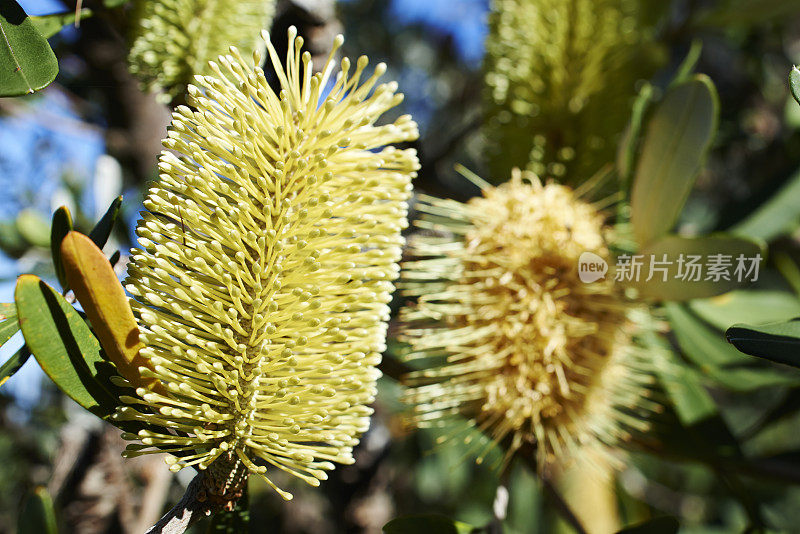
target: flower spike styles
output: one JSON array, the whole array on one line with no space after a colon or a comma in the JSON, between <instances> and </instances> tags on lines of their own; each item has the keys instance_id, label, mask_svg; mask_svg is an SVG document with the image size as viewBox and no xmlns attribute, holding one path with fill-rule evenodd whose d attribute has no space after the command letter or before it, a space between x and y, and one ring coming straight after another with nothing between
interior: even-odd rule
<instances>
[{"instance_id":1,"label":"flower spike styles","mask_svg":"<svg viewBox=\"0 0 800 534\"><path fill-rule=\"evenodd\" d=\"M577 452L604 455L613 443L646 426L644 420L630 414L639 407L652 405L645 392L650 376L633 342L635 325L630 316L634 308L609 278L585 284L579 280L579 258L585 251L609 260L603 217L592 205L576 197L574 190L559 184L542 185L534 175L515 171L510 182L494 188L476 178L484 194L466 203L423 197L417 207L424 215L416 224L424 231L409 240L411 260L404 264L401 287L405 295L417 300L402 310L403 338L409 345L408 359L427 363L407 377L406 401L413 406L412 422L421 427L446 427L464 418L489 436L492 444L476 453L479 463L494 444L502 444L507 452L505 460L521 448L535 449L541 470L571 460Z\"/></svg>"},{"instance_id":2,"label":"flower spike styles","mask_svg":"<svg viewBox=\"0 0 800 534\"><path fill-rule=\"evenodd\" d=\"M210 66L213 76L197 76L197 86L190 86L190 105L176 108L159 164L161 180L150 188L137 232L142 250L133 250L127 285L145 346L141 353L153 363L152 376L166 387L165 395L141 388L115 416L174 429L174 434L144 430L129 438L143 442L129 446L128 455L167 451L174 471L186 466L208 469L216 460L237 463L267 478L268 469L282 469L316 486L335 463L352 463L352 448L368 427L386 332L393 281L398 275L411 181L419 166L415 151L387 145L417 138L417 127L408 115L381 126L375 124L380 115L402 101L395 82L375 85L386 66L379 63L372 75L366 76L367 58L360 58L354 71L346 58L332 81L334 53L344 40L340 35L322 72L315 74L309 53L301 51L303 41L291 27L285 66L264 34L281 89L275 95L260 67L261 57L245 61L235 48ZM287 499L292 495L275 487Z\"/></svg>"},{"instance_id":3,"label":"flower spike styles","mask_svg":"<svg viewBox=\"0 0 800 534\"><path fill-rule=\"evenodd\" d=\"M275 0L135 0L134 5L130 55L129 60L130 69L148 91L155 92L160 89L166 91L162 99L168 100L183 94L196 74L212 74L208 69L208 62L225 53L231 44L249 52L263 49L263 43L260 38L261 31L270 27L275 9Z\"/></svg>"}]
</instances>

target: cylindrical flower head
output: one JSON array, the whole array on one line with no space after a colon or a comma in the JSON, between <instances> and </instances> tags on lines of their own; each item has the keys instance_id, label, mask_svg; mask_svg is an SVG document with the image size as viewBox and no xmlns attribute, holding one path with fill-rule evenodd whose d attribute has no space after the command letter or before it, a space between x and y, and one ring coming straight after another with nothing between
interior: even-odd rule
<instances>
[{"instance_id":1,"label":"cylindrical flower head","mask_svg":"<svg viewBox=\"0 0 800 534\"><path fill-rule=\"evenodd\" d=\"M269 29L275 9L275 0L135 0L131 31L131 48L129 54L130 71L139 79L150 93L162 89L169 98L183 93L196 75L212 74L207 67L210 61L227 52L229 46L234 45L249 54L258 49L264 50L260 36L261 31Z\"/></svg>"},{"instance_id":2,"label":"cylindrical flower head","mask_svg":"<svg viewBox=\"0 0 800 534\"><path fill-rule=\"evenodd\" d=\"M644 398L647 379L632 343L633 324L629 316L632 307L609 279L585 283L579 279L579 257L587 251L609 261L602 215L590 204L578 199L572 189L558 184L542 185L535 176L516 173L511 181L497 187L484 186L483 195L466 203L423 197L417 207L425 216L416 224L429 233L416 235L409 240L411 260L404 263L401 289L417 301L402 310L404 340L410 344L409 359L424 362L426 367L409 375L405 399L413 406L412 421L421 427L446 427L463 417L486 433L494 445L502 442L508 452L506 459L522 447L536 448L540 467L568 459L581 449L602 452L633 427L643 428L643 422L624 412L650 402ZM480 462L487 449L477 453Z\"/></svg>"},{"instance_id":3,"label":"cylindrical flower head","mask_svg":"<svg viewBox=\"0 0 800 534\"><path fill-rule=\"evenodd\" d=\"M668 3L648 0L493 0L485 62L485 100L487 112L484 131L488 144L487 151L493 183L505 180L513 167L525 168L540 175L552 176L565 183L574 184L592 175L605 165L614 161L617 142L629 119L637 80L651 76L659 66L661 54L654 43L652 20Z\"/></svg>"},{"instance_id":4,"label":"cylindrical flower head","mask_svg":"<svg viewBox=\"0 0 800 534\"><path fill-rule=\"evenodd\" d=\"M154 375L167 390L162 394L140 388L116 417L160 425L176 431L176 435L144 430L131 437L145 444L129 446L128 454L167 451L174 471L192 464L204 469L221 456L241 462L251 471L262 474L274 466L315 485L335 463L352 463L352 448L368 426L389 315L389 303L401 253L411 179L419 166L415 151L386 145L416 139L417 125L406 115L387 125L374 125L380 115L403 100L395 82L375 86L386 65L379 64L371 76L364 75L367 57L360 57L354 72L345 58L334 82L328 83L334 64L331 57L344 40L339 35L323 72L314 74L309 52L301 52L302 40L291 27L285 69L264 33L281 90L275 95L258 64L243 59L235 48L211 66L214 76L197 76L197 87L189 86L191 109L182 105L175 111L160 161L160 180L150 188L137 232L142 250L133 250L127 286L146 347L140 352L153 363Z\"/></svg>"}]
</instances>

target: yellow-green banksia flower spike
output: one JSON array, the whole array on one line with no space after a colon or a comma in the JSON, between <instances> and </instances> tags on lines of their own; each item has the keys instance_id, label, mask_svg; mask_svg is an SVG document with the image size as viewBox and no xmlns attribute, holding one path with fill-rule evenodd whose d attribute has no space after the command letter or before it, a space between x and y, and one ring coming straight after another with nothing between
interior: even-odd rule
<instances>
[{"instance_id":1,"label":"yellow-green banksia flower spike","mask_svg":"<svg viewBox=\"0 0 800 534\"><path fill-rule=\"evenodd\" d=\"M406 401L413 405L412 422L421 427L447 427L464 418L491 438L491 445L473 447L479 463L494 444L502 444L507 450L506 460L519 449L535 449L540 467L567 462L583 453L606 455L610 446L634 430L646 429L645 421L633 415L637 407L653 407L646 397L649 374L634 343L635 323L630 317L634 307L608 277L587 284L579 279L579 258L587 252L609 262L608 238L603 216L593 205L580 199L571 188L557 184L542 185L533 174L515 172L511 181L496 187L483 183L483 195L465 203L422 196L417 208L425 215L416 223L423 231L408 239L411 259L403 264L402 287L405 296L416 300L401 311L404 340L410 345L407 358L424 366L407 377Z\"/></svg>"},{"instance_id":2,"label":"yellow-green banksia flower spike","mask_svg":"<svg viewBox=\"0 0 800 534\"><path fill-rule=\"evenodd\" d=\"M204 470L217 461L237 464L264 476L275 467L316 485L336 463L352 463L352 449L368 426L386 333L393 279L397 278L412 179L419 167L415 151L389 145L417 138L417 126L407 114L388 124L375 125L380 115L403 100L395 82L375 85L386 67L382 63L367 77L367 57L360 57L353 70L348 59L341 60L341 70L332 81L333 55L344 40L339 35L323 71L315 74L309 53L301 51L303 41L291 27L285 66L263 33L281 88L275 95L260 67L260 54L248 62L233 48L209 67L214 75L196 77L197 85L189 87L190 105L176 108L159 163L160 178L147 195L143 217L137 228L141 250L133 250L127 285L145 346L140 352L153 363L152 375L166 387L165 395L138 388L139 398L126 397L116 417L148 422L175 430L175 435L144 430L128 437L143 442L129 446L128 455L167 451L173 470L192 465ZM292 495L276 488L287 499Z\"/></svg>"},{"instance_id":3,"label":"yellow-green banksia flower spike","mask_svg":"<svg viewBox=\"0 0 800 534\"><path fill-rule=\"evenodd\" d=\"M618 139L626 126L635 94L637 80L650 77L659 65L661 55L653 39L652 19L668 3L649 0L493 0L490 18L490 31L486 45L484 94L487 113L484 127L491 183L503 182L514 167L525 168L541 176L551 176L565 183L575 184L589 178L605 165L613 162Z\"/></svg>"},{"instance_id":4,"label":"yellow-green banksia flower spike","mask_svg":"<svg viewBox=\"0 0 800 534\"><path fill-rule=\"evenodd\" d=\"M196 74L212 74L208 69L208 62L227 52L229 46L234 45L248 54L259 48L264 49L259 32L269 29L275 9L275 0L135 0L132 20L129 64L131 72L142 81L143 86L152 93L163 89L167 101L185 92L186 88Z\"/></svg>"}]
</instances>

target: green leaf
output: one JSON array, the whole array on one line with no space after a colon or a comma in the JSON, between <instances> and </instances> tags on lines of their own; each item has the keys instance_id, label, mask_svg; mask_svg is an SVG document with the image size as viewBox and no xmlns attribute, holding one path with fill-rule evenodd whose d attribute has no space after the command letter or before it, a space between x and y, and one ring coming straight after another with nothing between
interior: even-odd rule
<instances>
[{"instance_id":1,"label":"green leaf","mask_svg":"<svg viewBox=\"0 0 800 534\"><path fill-rule=\"evenodd\" d=\"M21 211L18 215L15 222L19 234L24 238L26 242L34 246L45 247L49 246L50 242L50 229L46 220L38 211L29 208Z\"/></svg>"},{"instance_id":2,"label":"green leaf","mask_svg":"<svg viewBox=\"0 0 800 534\"><path fill-rule=\"evenodd\" d=\"M690 49L686 56L678 68L674 77L670 83L669 88L671 88L684 82L690 79L702 52L702 41L699 39L693 39Z\"/></svg>"},{"instance_id":3,"label":"green leaf","mask_svg":"<svg viewBox=\"0 0 800 534\"><path fill-rule=\"evenodd\" d=\"M18 518L17 530L18 534L57 534L58 531L54 507L52 499L46 489L40 486L35 489L32 495L27 498Z\"/></svg>"},{"instance_id":4,"label":"green leaf","mask_svg":"<svg viewBox=\"0 0 800 534\"><path fill-rule=\"evenodd\" d=\"M676 518L669 516L663 516L646 521L620 530L617 534L677 534L680 524Z\"/></svg>"},{"instance_id":5,"label":"green leaf","mask_svg":"<svg viewBox=\"0 0 800 534\"><path fill-rule=\"evenodd\" d=\"M13 355L0 366L0 387L23 366L31 355L26 346L23 346Z\"/></svg>"},{"instance_id":6,"label":"green leaf","mask_svg":"<svg viewBox=\"0 0 800 534\"><path fill-rule=\"evenodd\" d=\"M68 12L37 16L31 16L30 18L36 28L43 37L50 38L61 30L64 26L75 23L76 15L76 11L68 11ZM92 16L92 10L85 8L80 10L78 18L79 21Z\"/></svg>"},{"instance_id":7,"label":"green leaf","mask_svg":"<svg viewBox=\"0 0 800 534\"><path fill-rule=\"evenodd\" d=\"M726 343L721 331L715 331L706 326L692 314L682 305L674 303L666 303L665 309L679 346L687 358L704 370L725 365L747 363L748 359L728 343Z\"/></svg>"},{"instance_id":8,"label":"green leaf","mask_svg":"<svg viewBox=\"0 0 800 534\"><path fill-rule=\"evenodd\" d=\"M68 288L67 282L61 255L61 243L64 238L73 228L73 222L69 209L65 206L60 206L54 213L52 221L50 243L53 262L57 277L62 289L66 292Z\"/></svg>"},{"instance_id":9,"label":"green leaf","mask_svg":"<svg viewBox=\"0 0 800 534\"><path fill-rule=\"evenodd\" d=\"M792 95L797 102L800 103L800 70L794 65L790 72L789 79L790 88Z\"/></svg>"},{"instance_id":10,"label":"green leaf","mask_svg":"<svg viewBox=\"0 0 800 534\"><path fill-rule=\"evenodd\" d=\"M382 527L385 534L467 534L473 532L474 527L461 522L455 521L439 514L423 514L396 518L390 521Z\"/></svg>"},{"instance_id":11,"label":"green leaf","mask_svg":"<svg viewBox=\"0 0 800 534\"><path fill-rule=\"evenodd\" d=\"M780 190L745 219L727 230L733 234L770 241L794 229L800 220L800 202L796 202L800 195L800 171L794 174Z\"/></svg>"},{"instance_id":12,"label":"green leaf","mask_svg":"<svg viewBox=\"0 0 800 534\"><path fill-rule=\"evenodd\" d=\"M89 411L101 417L108 417L119 402L102 384L110 383L109 377L116 374L114 367L102 358L100 345L80 315L61 295L34 275L21 275L16 283L15 298L20 324L26 344L44 371L63 392Z\"/></svg>"},{"instance_id":13,"label":"green leaf","mask_svg":"<svg viewBox=\"0 0 800 534\"><path fill-rule=\"evenodd\" d=\"M109 237L116 219L117 218L123 197L119 196L113 201L104 215L91 231L89 235L90 239L96 244L98 248L102 249Z\"/></svg>"},{"instance_id":14,"label":"green leaf","mask_svg":"<svg viewBox=\"0 0 800 534\"><path fill-rule=\"evenodd\" d=\"M741 324L734 325L726 331L726 339L739 350L747 354L772 361L800 368L800 317L791 321L781 323L756 326Z\"/></svg>"},{"instance_id":15,"label":"green leaf","mask_svg":"<svg viewBox=\"0 0 800 534\"><path fill-rule=\"evenodd\" d=\"M755 280L757 272L749 270L753 261L758 261L760 268L766 253L764 244L754 240L722 234L693 238L674 236L665 236L640 250L642 266L638 278L634 276L633 283L639 290L641 296L658 300L677 301L710 297L724 293ZM715 276L708 267L716 258L724 261L718 265L726 265L722 270L726 272L727 280L722 276ZM695 270L687 266L692 257L696 259L695 264L700 268Z\"/></svg>"},{"instance_id":16,"label":"green leaf","mask_svg":"<svg viewBox=\"0 0 800 534\"><path fill-rule=\"evenodd\" d=\"M631 117L628 125L619 143L617 155L617 168L625 190L627 190L627 184L632 171L636 153L639 144L642 125L645 113L653 99L653 87L650 83L645 83L639 92L636 99L633 104Z\"/></svg>"},{"instance_id":17,"label":"green leaf","mask_svg":"<svg viewBox=\"0 0 800 534\"><path fill-rule=\"evenodd\" d=\"M717 7L701 15L698 19L699 25L722 26L746 28L785 18L797 14L800 10L800 1L796 0L730 0L727 2L723 2Z\"/></svg>"},{"instance_id":18,"label":"green leaf","mask_svg":"<svg viewBox=\"0 0 800 534\"><path fill-rule=\"evenodd\" d=\"M706 322L723 331L736 323L760 324L785 321L800 316L800 300L790 293L772 290L753 290L743 291L739 290L712 298L694 300L688 304L689 308Z\"/></svg>"},{"instance_id":19,"label":"green leaf","mask_svg":"<svg viewBox=\"0 0 800 534\"><path fill-rule=\"evenodd\" d=\"M718 99L715 87L707 76L697 75L691 79L669 90L649 121L635 173L631 199L631 216L635 236L640 245L645 245L663 235L673 227L692 188L716 133L718 117Z\"/></svg>"},{"instance_id":20,"label":"green leaf","mask_svg":"<svg viewBox=\"0 0 800 534\"><path fill-rule=\"evenodd\" d=\"M0 346L6 343L19 329L16 308L13 303L0 303Z\"/></svg>"},{"instance_id":21,"label":"green leaf","mask_svg":"<svg viewBox=\"0 0 800 534\"><path fill-rule=\"evenodd\" d=\"M0 97L25 95L48 86L55 78L58 72L58 62L46 39L38 32L34 24L15 0L3 0L0 4Z\"/></svg>"}]
</instances>

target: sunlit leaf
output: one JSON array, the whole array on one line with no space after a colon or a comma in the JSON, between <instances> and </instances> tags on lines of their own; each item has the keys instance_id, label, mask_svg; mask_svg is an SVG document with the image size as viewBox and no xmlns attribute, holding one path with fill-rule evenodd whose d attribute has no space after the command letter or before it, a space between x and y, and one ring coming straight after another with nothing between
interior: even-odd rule
<instances>
[{"instance_id":1,"label":"sunlit leaf","mask_svg":"<svg viewBox=\"0 0 800 534\"><path fill-rule=\"evenodd\" d=\"M770 241L796 228L800 222L800 204L797 200L800 196L800 170L794 174L780 190L745 219L728 230L733 234L762 239L766 241Z\"/></svg>"},{"instance_id":2,"label":"sunlit leaf","mask_svg":"<svg viewBox=\"0 0 800 534\"><path fill-rule=\"evenodd\" d=\"M58 72L58 62L46 39L39 33L34 24L15 0L3 0L0 4L0 97L25 95L41 89L52 83Z\"/></svg>"},{"instance_id":3,"label":"sunlit leaf","mask_svg":"<svg viewBox=\"0 0 800 534\"><path fill-rule=\"evenodd\" d=\"M790 72L789 78L790 88L792 94L795 100L800 104L800 71L795 65Z\"/></svg>"},{"instance_id":4,"label":"sunlit leaf","mask_svg":"<svg viewBox=\"0 0 800 534\"><path fill-rule=\"evenodd\" d=\"M108 417L118 402L100 383L108 383L108 378L115 373L113 367L102 358L99 344L80 315L61 295L34 275L23 275L18 278L15 294L15 300L21 328L26 344L44 371L62 391L86 409L101 417Z\"/></svg>"},{"instance_id":5,"label":"sunlit leaf","mask_svg":"<svg viewBox=\"0 0 800 534\"><path fill-rule=\"evenodd\" d=\"M0 303L0 346L7 342L19 329L16 308L13 303Z\"/></svg>"},{"instance_id":6,"label":"sunlit leaf","mask_svg":"<svg viewBox=\"0 0 800 534\"><path fill-rule=\"evenodd\" d=\"M109 360L115 365L118 372L135 386L154 387L159 383L154 379L143 379L140 374L139 367L151 367L150 361L138 355L142 344L139 340L139 331L124 290L107 258L89 237L72 230L61 242L61 254L68 283L84 310Z\"/></svg>"},{"instance_id":7,"label":"sunlit leaf","mask_svg":"<svg viewBox=\"0 0 800 534\"><path fill-rule=\"evenodd\" d=\"M23 346L0 366L0 387L23 366L27 361L31 354L27 347Z\"/></svg>"},{"instance_id":8,"label":"sunlit leaf","mask_svg":"<svg viewBox=\"0 0 800 534\"><path fill-rule=\"evenodd\" d=\"M646 245L669 231L674 225L692 188L716 133L718 117L718 99L715 87L707 76L697 75L691 79L669 90L654 112L649 122L635 173L631 198L631 212L634 234L640 245Z\"/></svg>"}]
</instances>

